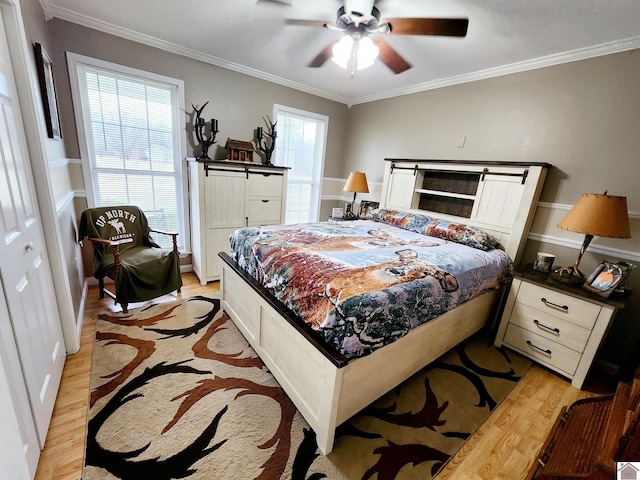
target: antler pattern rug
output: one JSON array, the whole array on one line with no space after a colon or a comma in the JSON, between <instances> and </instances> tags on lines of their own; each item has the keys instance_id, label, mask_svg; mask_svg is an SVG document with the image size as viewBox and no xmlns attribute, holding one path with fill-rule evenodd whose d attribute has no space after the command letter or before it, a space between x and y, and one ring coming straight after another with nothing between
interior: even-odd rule
<instances>
[{"instance_id":1,"label":"antler pattern rug","mask_svg":"<svg viewBox=\"0 0 640 480\"><path fill-rule=\"evenodd\" d=\"M496 349L487 338L476 335L408 380L339 428L334 451L326 457L317 449L314 433L220 306L219 298L198 296L180 301L160 304L125 314L104 314L99 317L92 362L91 387L84 480L197 479L291 479L295 480L340 479L429 479L455 453L528 369L531 363L517 354Z\"/></svg>"}]
</instances>

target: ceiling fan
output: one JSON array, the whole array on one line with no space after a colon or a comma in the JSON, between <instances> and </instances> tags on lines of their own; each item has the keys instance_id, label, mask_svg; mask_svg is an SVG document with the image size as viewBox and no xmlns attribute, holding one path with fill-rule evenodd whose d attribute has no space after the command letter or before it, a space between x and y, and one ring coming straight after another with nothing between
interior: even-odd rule
<instances>
[{"instance_id":1,"label":"ceiling fan","mask_svg":"<svg viewBox=\"0 0 640 480\"><path fill-rule=\"evenodd\" d=\"M345 0L345 5L338 9L335 23L312 20L287 20L287 24L320 27L344 33L342 37L331 42L310 62L309 67L320 67L330 58L344 68L351 64L353 77L355 70L365 68L370 65L378 58L397 75L409 69L411 65L382 38L376 34L407 35L434 35L460 37L466 36L469 21L465 18L388 18L380 22L381 14L378 8L374 6L375 0Z\"/></svg>"}]
</instances>

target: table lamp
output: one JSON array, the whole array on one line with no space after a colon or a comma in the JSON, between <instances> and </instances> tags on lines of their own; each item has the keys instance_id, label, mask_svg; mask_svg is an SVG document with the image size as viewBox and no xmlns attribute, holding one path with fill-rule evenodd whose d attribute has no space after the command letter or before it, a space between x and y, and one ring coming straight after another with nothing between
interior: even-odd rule
<instances>
[{"instance_id":1,"label":"table lamp","mask_svg":"<svg viewBox=\"0 0 640 480\"><path fill-rule=\"evenodd\" d=\"M350 192L354 192L353 200L351 203L351 215L345 215L345 217L350 218L355 217L354 208L357 193L369 193L368 185L365 173L356 171L357 172L351 172L343 189L343 191Z\"/></svg>"},{"instance_id":2,"label":"table lamp","mask_svg":"<svg viewBox=\"0 0 640 480\"><path fill-rule=\"evenodd\" d=\"M555 278L568 283L578 284L584 282L585 276L579 271L579 265L582 257L594 236L614 238L631 238L626 197L607 195L606 190L604 194L583 194L579 200L557 226L562 229L579 233L585 234L585 238L573 266L560 268L556 273Z\"/></svg>"}]
</instances>

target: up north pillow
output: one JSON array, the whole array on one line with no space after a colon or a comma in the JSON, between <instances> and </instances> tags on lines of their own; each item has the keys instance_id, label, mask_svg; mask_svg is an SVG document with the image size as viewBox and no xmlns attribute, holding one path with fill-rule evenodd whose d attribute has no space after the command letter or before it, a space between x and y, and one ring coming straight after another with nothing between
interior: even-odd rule
<instances>
[{"instance_id":1,"label":"up north pillow","mask_svg":"<svg viewBox=\"0 0 640 480\"><path fill-rule=\"evenodd\" d=\"M480 228L430 217L425 215L414 214L395 210L385 209L376 209L371 211L367 214L366 218L396 226L407 230L426 235L447 240L482 250L490 250L495 248L499 245L499 241L494 237Z\"/></svg>"}]
</instances>

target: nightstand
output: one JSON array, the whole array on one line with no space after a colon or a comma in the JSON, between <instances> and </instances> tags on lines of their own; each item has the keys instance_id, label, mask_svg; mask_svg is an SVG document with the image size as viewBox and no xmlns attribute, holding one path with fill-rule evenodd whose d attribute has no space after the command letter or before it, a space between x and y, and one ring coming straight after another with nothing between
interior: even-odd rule
<instances>
[{"instance_id":1,"label":"nightstand","mask_svg":"<svg viewBox=\"0 0 640 480\"><path fill-rule=\"evenodd\" d=\"M532 269L526 269L514 272L514 277L501 319L495 343L499 347L503 345L520 353L570 379L574 387L581 388L603 340L618 309L623 308L630 293L618 295L614 292L610 298L600 297L578 287L572 287L554 281L549 274L543 274Z\"/></svg>"}]
</instances>

